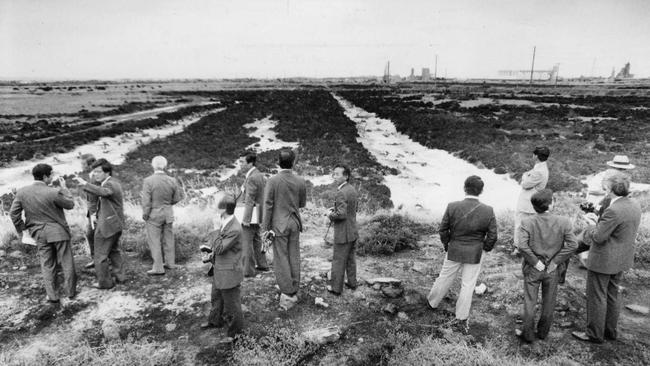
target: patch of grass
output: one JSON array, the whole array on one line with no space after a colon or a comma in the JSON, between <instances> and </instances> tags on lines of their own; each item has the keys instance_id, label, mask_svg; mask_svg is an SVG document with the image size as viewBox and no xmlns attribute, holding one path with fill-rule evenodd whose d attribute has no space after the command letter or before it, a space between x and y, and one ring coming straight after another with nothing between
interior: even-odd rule
<instances>
[{"instance_id":1,"label":"patch of grass","mask_svg":"<svg viewBox=\"0 0 650 366\"><path fill-rule=\"evenodd\" d=\"M359 238L357 246L357 253L361 255L389 255L407 249L418 249L417 242L421 234L425 233L427 229L426 225L418 223L405 216L395 214L391 215L379 215L372 218L366 222L361 223L359 231Z\"/></svg>"},{"instance_id":2,"label":"patch of grass","mask_svg":"<svg viewBox=\"0 0 650 366\"><path fill-rule=\"evenodd\" d=\"M301 335L297 334L286 328L273 328L267 329L267 333L259 338L248 335L239 336L237 341L234 347L231 361L235 364L242 365L295 365L299 364L319 349L318 345L306 341Z\"/></svg>"}]
</instances>

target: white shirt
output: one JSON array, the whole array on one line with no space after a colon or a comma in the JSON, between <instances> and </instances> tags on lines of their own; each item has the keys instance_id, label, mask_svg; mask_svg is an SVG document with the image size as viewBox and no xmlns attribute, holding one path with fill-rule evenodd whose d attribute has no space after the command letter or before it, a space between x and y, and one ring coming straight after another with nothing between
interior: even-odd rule
<instances>
[{"instance_id":1,"label":"white shirt","mask_svg":"<svg viewBox=\"0 0 650 366\"><path fill-rule=\"evenodd\" d=\"M234 215L230 215L223 221L221 226L220 231L223 232L223 230L227 225L234 217Z\"/></svg>"},{"instance_id":2,"label":"white shirt","mask_svg":"<svg viewBox=\"0 0 650 366\"><path fill-rule=\"evenodd\" d=\"M101 182L100 186L104 186L104 185L111 177L112 176L108 176L105 180Z\"/></svg>"},{"instance_id":3,"label":"white shirt","mask_svg":"<svg viewBox=\"0 0 650 366\"><path fill-rule=\"evenodd\" d=\"M346 183L347 185L347 182L343 182L343 183L339 185L337 189L340 190Z\"/></svg>"},{"instance_id":4,"label":"white shirt","mask_svg":"<svg viewBox=\"0 0 650 366\"><path fill-rule=\"evenodd\" d=\"M478 196L470 195L466 195L465 198L468 199L466 198L472 199L479 200L479 197Z\"/></svg>"},{"instance_id":5,"label":"white shirt","mask_svg":"<svg viewBox=\"0 0 650 366\"><path fill-rule=\"evenodd\" d=\"M621 198L623 197L621 196L616 196L612 198L610 204L610 206L615 202Z\"/></svg>"},{"instance_id":6,"label":"white shirt","mask_svg":"<svg viewBox=\"0 0 650 366\"><path fill-rule=\"evenodd\" d=\"M251 167L253 168L249 169L245 176L246 179L250 177L249 176L253 173L252 172L255 168L256 167Z\"/></svg>"}]
</instances>

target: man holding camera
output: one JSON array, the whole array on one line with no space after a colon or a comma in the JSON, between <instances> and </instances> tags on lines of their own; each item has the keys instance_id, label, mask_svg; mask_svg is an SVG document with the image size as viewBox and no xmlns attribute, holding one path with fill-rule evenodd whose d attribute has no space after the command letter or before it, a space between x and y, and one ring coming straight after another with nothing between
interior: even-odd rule
<instances>
[{"instance_id":1,"label":"man holding camera","mask_svg":"<svg viewBox=\"0 0 650 366\"><path fill-rule=\"evenodd\" d=\"M611 198L611 202L598 221L588 222L591 226L585 231L584 239L590 246L590 252L587 264L588 269L586 290L587 306L587 328L585 332L572 332L573 336L581 340L596 343L601 343L605 340L617 340L617 325L620 308L618 292L622 274L633 266L635 250L635 240L641 217L641 209L637 202L627 197L629 193L630 180L628 174L618 173L608 177L603 185L607 196Z\"/></svg>"},{"instance_id":2,"label":"man holding camera","mask_svg":"<svg viewBox=\"0 0 650 366\"><path fill-rule=\"evenodd\" d=\"M241 282L243 281L242 256L241 226L234 215L236 203L235 198L227 194L218 203L219 222L217 228L209 234L207 246L211 248L211 252L206 258L213 266L211 301L212 306L207 322L200 324L201 329L216 328L227 326L227 337L233 337L243 329L243 316L241 306Z\"/></svg>"},{"instance_id":3,"label":"man holding camera","mask_svg":"<svg viewBox=\"0 0 650 366\"><path fill-rule=\"evenodd\" d=\"M42 274L48 302L53 303L60 303L56 283L56 270L57 262L61 265L64 277L63 287L69 299L73 299L76 294L76 275L72 250L70 243L70 230L63 209L69 210L74 207L73 197L67 188L63 178L52 179L52 166L45 164L37 164L32 170L34 183L18 190L10 209L10 217L19 235L26 229L36 241L38 249ZM54 181L58 182L59 189L49 185ZM21 217L24 210L25 220Z\"/></svg>"}]
</instances>

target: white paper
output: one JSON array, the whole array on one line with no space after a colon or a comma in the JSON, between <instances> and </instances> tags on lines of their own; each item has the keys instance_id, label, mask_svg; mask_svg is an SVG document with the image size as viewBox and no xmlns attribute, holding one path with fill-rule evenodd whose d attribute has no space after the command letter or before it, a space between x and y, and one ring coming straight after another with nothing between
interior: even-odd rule
<instances>
[{"instance_id":1,"label":"white paper","mask_svg":"<svg viewBox=\"0 0 650 366\"><path fill-rule=\"evenodd\" d=\"M239 206L235 208L235 210L234 215L240 223L242 223L245 209L245 206ZM256 206L254 206L252 212L251 220L250 223L253 224L259 224L260 222L258 215L258 210Z\"/></svg>"},{"instance_id":2,"label":"white paper","mask_svg":"<svg viewBox=\"0 0 650 366\"><path fill-rule=\"evenodd\" d=\"M24 230L22 233L22 240L21 240L23 244L35 246L37 245L36 241L34 239L27 230Z\"/></svg>"}]
</instances>

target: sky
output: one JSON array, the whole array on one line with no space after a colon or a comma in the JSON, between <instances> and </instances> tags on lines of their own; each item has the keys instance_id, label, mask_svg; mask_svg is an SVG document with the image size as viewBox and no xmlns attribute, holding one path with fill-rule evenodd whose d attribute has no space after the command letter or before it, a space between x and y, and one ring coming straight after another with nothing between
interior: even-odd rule
<instances>
[{"instance_id":1,"label":"sky","mask_svg":"<svg viewBox=\"0 0 650 366\"><path fill-rule=\"evenodd\" d=\"M0 0L0 79L238 78L315 77L337 77L382 75L387 60L391 62L391 73L408 76L412 67L418 75L424 66L434 71L436 54L438 58L437 75L459 78L496 78L499 70L530 69L533 49L536 45L535 69L548 70L560 63L560 77L591 76L609 76L613 67L618 71L628 61L636 77L650 77L650 0L460 0L450 1L428 0L302 0L109 0Z\"/></svg>"}]
</instances>

